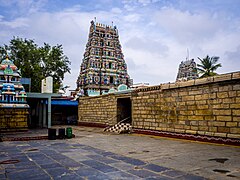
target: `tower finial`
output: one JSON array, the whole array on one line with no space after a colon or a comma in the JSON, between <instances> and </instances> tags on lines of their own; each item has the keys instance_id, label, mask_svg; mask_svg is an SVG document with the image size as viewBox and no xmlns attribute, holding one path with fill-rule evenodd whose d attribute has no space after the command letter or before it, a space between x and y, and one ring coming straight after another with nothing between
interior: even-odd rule
<instances>
[{"instance_id":1,"label":"tower finial","mask_svg":"<svg viewBox=\"0 0 240 180\"><path fill-rule=\"evenodd\" d=\"M189 58L189 51L187 47L187 55L186 59L188 62Z\"/></svg>"},{"instance_id":2,"label":"tower finial","mask_svg":"<svg viewBox=\"0 0 240 180\"><path fill-rule=\"evenodd\" d=\"M94 33L96 30L96 17L94 17L94 22L95 20L94 25Z\"/></svg>"}]
</instances>

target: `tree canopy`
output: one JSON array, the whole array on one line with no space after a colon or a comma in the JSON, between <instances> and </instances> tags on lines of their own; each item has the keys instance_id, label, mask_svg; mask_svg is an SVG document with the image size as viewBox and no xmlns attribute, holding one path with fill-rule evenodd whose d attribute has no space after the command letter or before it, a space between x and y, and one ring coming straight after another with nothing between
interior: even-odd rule
<instances>
[{"instance_id":1,"label":"tree canopy","mask_svg":"<svg viewBox=\"0 0 240 180\"><path fill-rule=\"evenodd\" d=\"M198 57L199 61L200 59L200 64L197 64L198 69L197 67L198 72L201 76L199 77L202 78L212 76L214 76L218 74L215 71L220 67L222 67L221 63L218 63L219 57L213 56L214 57L210 57L207 55L206 57L202 59Z\"/></svg>"},{"instance_id":2,"label":"tree canopy","mask_svg":"<svg viewBox=\"0 0 240 180\"><path fill-rule=\"evenodd\" d=\"M23 39L18 37L14 37L10 42L9 45L4 44L3 46L0 46L0 56L1 60L6 58L6 50L8 53L9 59L11 59L21 72L21 76L25 78L31 78L31 92L41 92L41 80L49 76L53 77L53 87L54 93L60 87L64 78L64 73L70 73L70 69L69 65L71 64L67 56L64 54L62 45L56 45L51 47L50 45L46 43L41 47L36 44L34 40L28 39Z\"/></svg>"}]
</instances>

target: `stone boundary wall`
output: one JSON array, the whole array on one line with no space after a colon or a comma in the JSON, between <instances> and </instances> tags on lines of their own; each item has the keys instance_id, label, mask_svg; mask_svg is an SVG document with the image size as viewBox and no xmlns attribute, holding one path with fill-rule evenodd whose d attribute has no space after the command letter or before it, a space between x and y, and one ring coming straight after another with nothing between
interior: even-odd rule
<instances>
[{"instance_id":1,"label":"stone boundary wall","mask_svg":"<svg viewBox=\"0 0 240 180\"><path fill-rule=\"evenodd\" d=\"M117 99L123 96L127 96L131 97L132 103L132 124L134 128L146 130L153 130L158 131L211 136L229 138L240 138L240 72L236 72L212 77L182 82L163 84L134 90L130 93L123 95L119 95L113 94L94 97L82 97L79 101L79 124L107 124L105 123L113 124L117 122L117 118L113 116L117 116Z\"/></svg>"},{"instance_id":2,"label":"stone boundary wall","mask_svg":"<svg viewBox=\"0 0 240 180\"><path fill-rule=\"evenodd\" d=\"M139 89L134 92L132 96L132 100L133 108L132 106L133 126L136 128L169 132L193 134L232 138L240 138L240 72L225 74L207 78L167 84Z\"/></svg>"},{"instance_id":3,"label":"stone boundary wall","mask_svg":"<svg viewBox=\"0 0 240 180\"><path fill-rule=\"evenodd\" d=\"M18 108L20 109L14 108L0 108L0 132L14 131L21 130L27 130L28 126L27 122L29 111L28 113L28 109L24 109Z\"/></svg>"},{"instance_id":4,"label":"stone boundary wall","mask_svg":"<svg viewBox=\"0 0 240 180\"><path fill-rule=\"evenodd\" d=\"M78 115L79 118L78 123L80 125L88 125L101 126L103 127L108 125L109 124L111 125L118 121L116 116L117 112L116 96L112 95L101 95L103 96L88 97L84 97L80 98L79 102Z\"/></svg>"}]
</instances>

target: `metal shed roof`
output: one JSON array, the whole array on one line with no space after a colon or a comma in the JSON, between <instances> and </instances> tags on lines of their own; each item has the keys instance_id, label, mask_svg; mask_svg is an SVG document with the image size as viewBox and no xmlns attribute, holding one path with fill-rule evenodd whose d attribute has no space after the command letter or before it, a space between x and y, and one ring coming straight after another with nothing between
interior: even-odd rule
<instances>
[{"instance_id":1,"label":"metal shed roof","mask_svg":"<svg viewBox=\"0 0 240 180\"><path fill-rule=\"evenodd\" d=\"M68 106L78 106L78 101L64 100L52 100L51 103L51 105Z\"/></svg>"}]
</instances>

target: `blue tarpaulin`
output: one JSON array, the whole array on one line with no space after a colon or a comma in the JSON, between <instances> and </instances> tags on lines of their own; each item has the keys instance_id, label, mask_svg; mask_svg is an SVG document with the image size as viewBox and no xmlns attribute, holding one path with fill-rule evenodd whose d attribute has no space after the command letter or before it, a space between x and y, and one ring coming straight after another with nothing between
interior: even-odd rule
<instances>
[{"instance_id":1,"label":"blue tarpaulin","mask_svg":"<svg viewBox=\"0 0 240 180\"><path fill-rule=\"evenodd\" d=\"M78 106L78 101L64 100L52 100L51 103L51 105L55 105L66 106Z\"/></svg>"}]
</instances>

